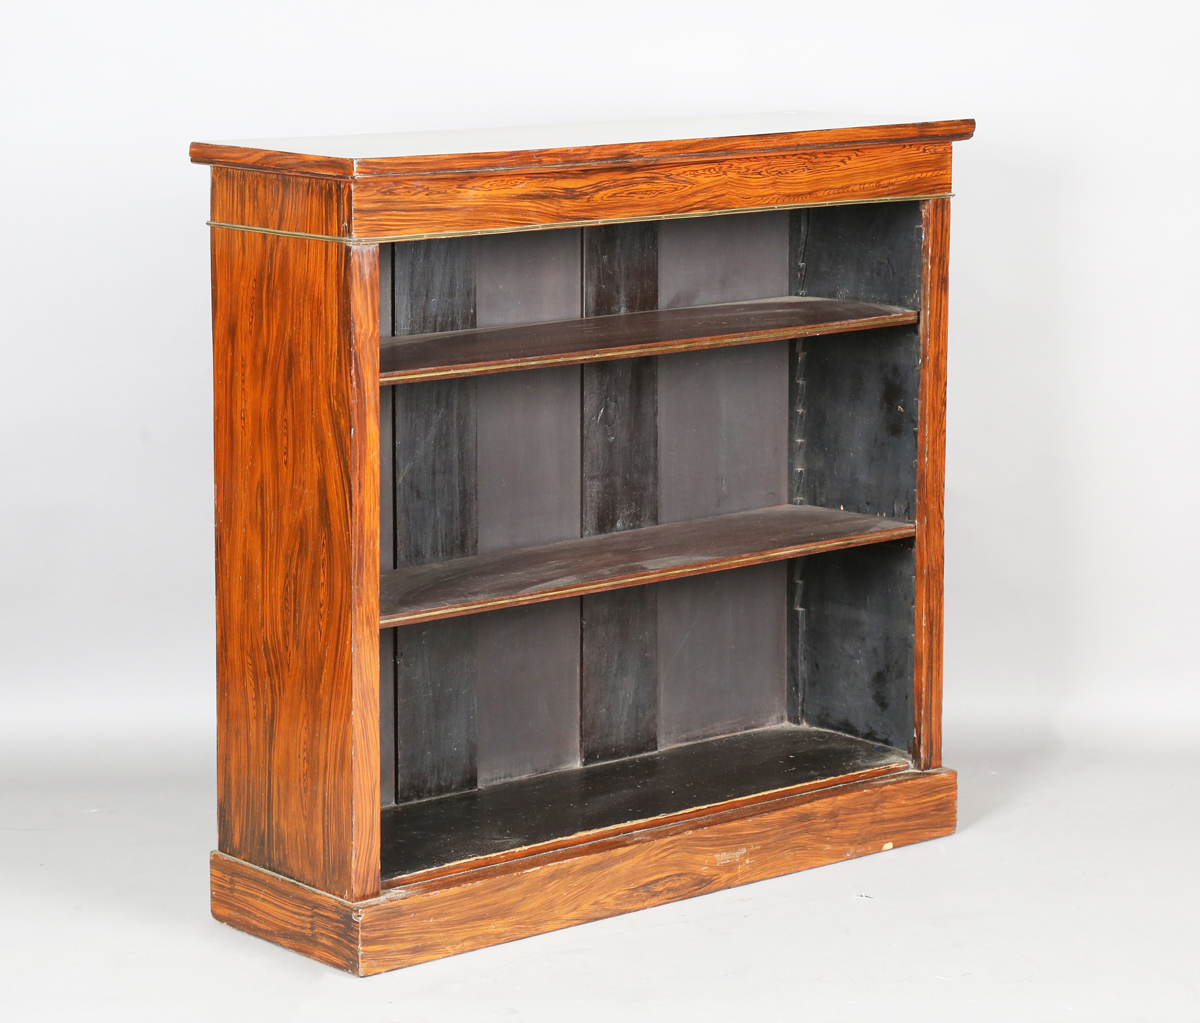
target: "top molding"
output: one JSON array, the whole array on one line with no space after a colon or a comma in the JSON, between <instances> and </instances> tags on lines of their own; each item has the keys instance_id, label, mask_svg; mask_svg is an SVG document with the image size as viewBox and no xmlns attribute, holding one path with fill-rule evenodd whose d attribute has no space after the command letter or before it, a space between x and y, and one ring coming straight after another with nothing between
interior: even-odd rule
<instances>
[{"instance_id":1,"label":"top molding","mask_svg":"<svg viewBox=\"0 0 1200 1023\"><path fill-rule=\"evenodd\" d=\"M223 165L347 179L382 176L563 167L724 155L761 153L866 144L946 142L970 139L976 127L973 119L885 123L801 111L749 115L529 127L207 142L193 142L189 152L194 163Z\"/></svg>"},{"instance_id":2,"label":"top molding","mask_svg":"<svg viewBox=\"0 0 1200 1023\"><path fill-rule=\"evenodd\" d=\"M976 123L970 119L881 123L789 112L731 117L521 128L201 143L191 145L192 161L214 166L212 226L360 244L821 205L940 197L950 194L950 143L972 137Z\"/></svg>"}]
</instances>

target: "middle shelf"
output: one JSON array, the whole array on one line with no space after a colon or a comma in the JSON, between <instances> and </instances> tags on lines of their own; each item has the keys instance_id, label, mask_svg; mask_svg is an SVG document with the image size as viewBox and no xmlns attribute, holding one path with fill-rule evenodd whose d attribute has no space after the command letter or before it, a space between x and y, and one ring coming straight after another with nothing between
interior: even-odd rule
<instances>
[{"instance_id":1,"label":"middle shelf","mask_svg":"<svg viewBox=\"0 0 1200 1023\"><path fill-rule=\"evenodd\" d=\"M812 297L785 297L769 299L598 316L512 326L467 329L381 339L380 384L394 384L654 355L909 324L919 320L916 310L872 303Z\"/></svg>"},{"instance_id":2,"label":"middle shelf","mask_svg":"<svg viewBox=\"0 0 1200 1023\"><path fill-rule=\"evenodd\" d=\"M909 538L915 534L914 523L805 505L781 505L760 509L584 537L551 544L493 552L381 572L380 627L385 628L662 581L867 544Z\"/></svg>"}]
</instances>

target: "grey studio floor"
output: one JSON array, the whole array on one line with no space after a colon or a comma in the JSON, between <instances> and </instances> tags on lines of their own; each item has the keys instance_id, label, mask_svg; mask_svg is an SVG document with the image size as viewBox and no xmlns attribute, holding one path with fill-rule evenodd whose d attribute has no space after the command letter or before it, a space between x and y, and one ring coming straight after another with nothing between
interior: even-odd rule
<instances>
[{"instance_id":1,"label":"grey studio floor","mask_svg":"<svg viewBox=\"0 0 1200 1023\"><path fill-rule=\"evenodd\" d=\"M43 737L6 741L2 754L0 881L0 1006L5 1020L430 1020L1011 1020L1199 1020L1196 920L1200 918L1200 772L1193 742L1145 730L1121 731L1033 723L984 726L949 720L946 761L960 771L960 826L952 837L364 979L353 978L218 924L208 915L206 857L214 842L214 782L210 731L158 739Z\"/></svg>"}]
</instances>

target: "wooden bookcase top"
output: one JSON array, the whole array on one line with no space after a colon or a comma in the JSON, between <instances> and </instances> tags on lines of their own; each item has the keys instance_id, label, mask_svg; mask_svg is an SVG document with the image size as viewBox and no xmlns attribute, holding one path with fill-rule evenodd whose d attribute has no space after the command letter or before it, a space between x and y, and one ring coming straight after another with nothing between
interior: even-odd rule
<instances>
[{"instance_id":1,"label":"wooden bookcase top","mask_svg":"<svg viewBox=\"0 0 1200 1023\"><path fill-rule=\"evenodd\" d=\"M336 177L358 177L402 174L413 171L553 167L585 163L822 147L852 143L901 143L962 140L974 134L974 119L892 120L813 112L786 111L753 114L519 127L199 142L191 144L191 159L196 163L265 168Z\"/></svg>"},{"instance_id":2,"label":"wooden bookcase top","mask_svg":"<svg viewBox=\"0 0 1200 1023\"><path fill-rule=\"evenodd\" d=\"M742 117L488 130L193 143L191 160L213 166L212 226L362 244L814 206L947 197L951 188L951 143L973 135L973 119L880 123L876 120L781 112Z\"/></svg>"}]
</instances>

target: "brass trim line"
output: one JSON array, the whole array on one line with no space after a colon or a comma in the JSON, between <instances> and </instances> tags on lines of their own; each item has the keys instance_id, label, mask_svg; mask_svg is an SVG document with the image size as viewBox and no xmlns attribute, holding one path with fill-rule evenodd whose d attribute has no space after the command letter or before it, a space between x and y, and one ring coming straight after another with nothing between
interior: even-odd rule
<instances>
[{"instance_id":1,"label":"brass trim line","mask_svg":"<svg viewBox=\"0 0 1200 1023\"><path fill-rule=\"evenodd\" d=\"M953 198L954 193L935 193L909 196L892 196L809 203L783 204L663 215L554 222L470 231L429 232L371 237L342 237L220 222L210 220L205 223L210 227L235 230L279 236L354 245L373 245L444 238L481 236L617 224L694 218L761 212L892 202L903 202Z\"/></svg>"}]
</instances>

